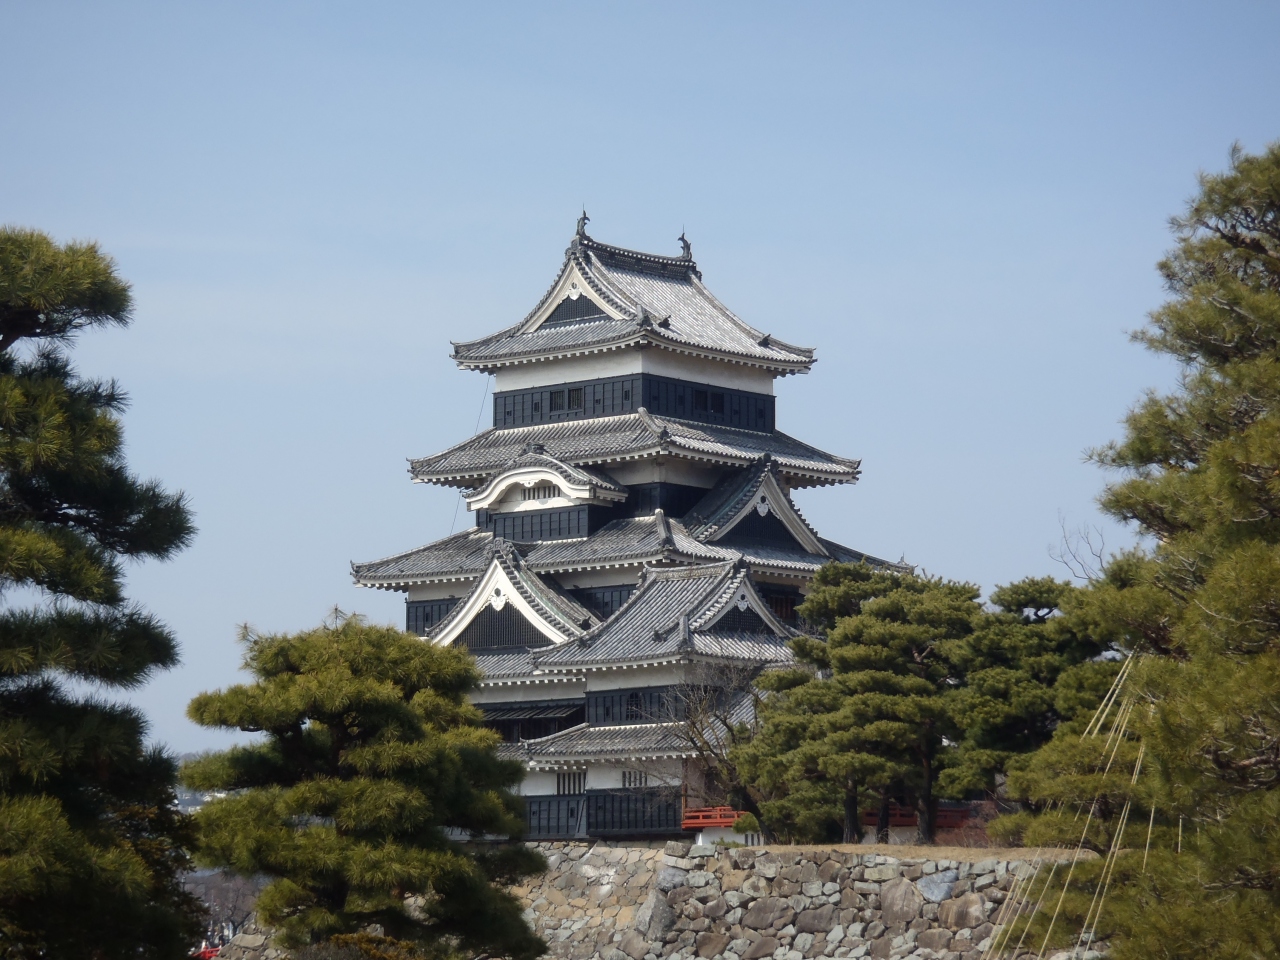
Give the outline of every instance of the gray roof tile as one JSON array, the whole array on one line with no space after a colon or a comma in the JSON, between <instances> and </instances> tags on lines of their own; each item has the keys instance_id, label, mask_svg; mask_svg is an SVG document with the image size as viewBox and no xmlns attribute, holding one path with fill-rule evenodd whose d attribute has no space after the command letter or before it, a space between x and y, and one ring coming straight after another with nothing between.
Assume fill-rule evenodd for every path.
<instances>
[{"instance_id":1,"label":"gray roof tile","mask_svg":"<svg viewBox=\"0 0 1280 960\"><path fill-rule=\"evenodd\" d=\"M764 433L655 416L642 409L633 414L502 429L489 429L438 454L412 460L409 469L415 480L453 485L475 485L485 481L522 453L529 443L541 443L550 457L579 466L598 465L665 455L731 466L747 466L768 453L793 487L852 482L860 474L860 462L824 452L780 432Z\"/></svg>"},{"instance_id":2,"label":"gray roof tile","mask_svg":"<svg viewBox=\"0 0 1280 960\"><path fill-rule=\"evenodd\" d=\"M791 662L793 656L786 644L793 632L781 624L760 632L715 632L707 629L724 607L732 602L741 589L753 592L745 566L732 562L684 568L645 569L639 587L614 616L576 641L534 655L535 664L545 670L584 665L650 661L691 656L748 660L763 663Z\"/></svg>"},{"instance_id":3,"label":"gray roof tile","mask_svg":"<svg viewBox=\"0 0 1280 960\"><path fill-rule=\"evenodd\" d=\"M454 357L461 366L485 370L518 360L568 355L577 352L643 344L747 362L783 374L807 370L813 363L813 350L784 343L748 325L724 306L702 283L700 272L691 258L656 256L602 244L580 233L569 248L556 282L524 321L488 336L454 344ZM565 272L576 266L595 296L623 315L621 319L593 319L529 329L534 318L545 305Z\"/></svg>"},{"instance_id":4,"label":"gray roof tile","mask_svg":"<svg viewBox=\"0 0 1280 960\"><path fill-rule=\"evenodd\" d=\"M523 755L526 759L547 761L575 759L684 756L694 754L680 723L654 723L613 726L579 726L540 739L520 742L519 753L512 751L512 755Z\"/></svg>"}]
</instances>

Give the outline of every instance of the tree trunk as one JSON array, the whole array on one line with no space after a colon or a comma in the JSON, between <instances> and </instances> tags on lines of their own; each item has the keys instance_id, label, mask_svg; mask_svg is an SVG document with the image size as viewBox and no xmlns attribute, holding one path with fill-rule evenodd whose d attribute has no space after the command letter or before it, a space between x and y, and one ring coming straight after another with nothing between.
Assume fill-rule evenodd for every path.
<instances>
[{"instance_id":1,"label":"tree trunk","mask_svg":"<svg viewBox=\"0 0 1280 960\"><path fill-rule=\"evenodd\" d=\"M851 779L847 782L844 797L844 818L843 843L854 844L861 842L861 827L858 800L858 785L856 780Z\"/></svg>"},{"instance_id":2,"label":"tree trunk","mask_svg":"<svg viewBox=\"0 0 1280 960\"><path fill-rule=\"evenodd\" d=\"M886 787L881 791L876 830L876 843L888 843L890 838L890 805L891 801L890 788Z\"/></svg>"},{"instance_id":3,"label":"tree trunk","mask_svg":"<svg viewBox=\"0 0 1280 960\"><path fill-rule=\"evenodd\" d=\"M921 844L931 844L936 843L937 800L932 791L934 775L931 757L925 756L922 763L922 788L917 802L918 832Z\"/></svg>"}]
</instances>

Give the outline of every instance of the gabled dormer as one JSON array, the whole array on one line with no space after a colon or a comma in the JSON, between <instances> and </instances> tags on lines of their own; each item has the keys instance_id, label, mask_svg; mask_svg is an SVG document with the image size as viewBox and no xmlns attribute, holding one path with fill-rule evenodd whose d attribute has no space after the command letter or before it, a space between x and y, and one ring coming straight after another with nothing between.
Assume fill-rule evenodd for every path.
<instances>
[{"instance_id":1,"label":"gabled dormer","mask_svg":"<svg viewBox=\"0 0 1280 960\"><path fill-rule=\"evenodd\" d=\"M428 635L435 644L463 646L472 651L519 650L552 646L579 638L599 622L594 616L555 585L528 570L519 554L509 543L496 539L491 546L491 562L469 592Z\"/></svg>"},{"instance_id":2,"label":"gabled dormer","mask_svg":"<svg viewBox=\"0 0 1280 960\"><path fill-rule=\"evenodd\" d=\"M764 455L749 469L726 478L705 496L683 519L690 534L701 541L723 547L776 547L799 551L815 557L829 558L830 554L826 546L803 518L780 483L778 465L770 455Z\"/></svg>"}]
</instances>

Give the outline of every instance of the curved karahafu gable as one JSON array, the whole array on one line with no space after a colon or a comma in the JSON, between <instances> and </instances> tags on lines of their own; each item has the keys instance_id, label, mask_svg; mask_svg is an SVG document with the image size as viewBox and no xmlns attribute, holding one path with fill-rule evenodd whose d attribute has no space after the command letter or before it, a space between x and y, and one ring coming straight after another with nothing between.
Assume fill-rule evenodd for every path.
<instances>
[{"instance_id":1,"label":"curved karahafu gable","mask_svg":"<svg viewBox=\"0 0 1280 960\"><path fill-rule=\"evenodd\" d=\"M513 365L637 347L649 347L767 370L776 375L808 372L814 362L814 350L783 342L746 324L706 289L688 247L680 258L652 255L600 243L587 236L581 223L555 282L524 321L489 336L471 341L454 343L453 359L464 369L490 371Z\"/></svg>"},{"instance_id":2,"label":"curved karahafu gable","mask_svg":"<svg viewBox=\"0 0 1280 960\"><path fill-rule=\"evenodd\" d=\"M486 483L465 496L470 510L488 509L503 498L512 487L536 488L540 485L553 485L560 491L560 495L579 503L608 503L625 501L628 495L627 490L601 472L565 463L545 454L545 448L535 444L529 444L525 453L509 462Z\"/></svg>"}]
</instances>

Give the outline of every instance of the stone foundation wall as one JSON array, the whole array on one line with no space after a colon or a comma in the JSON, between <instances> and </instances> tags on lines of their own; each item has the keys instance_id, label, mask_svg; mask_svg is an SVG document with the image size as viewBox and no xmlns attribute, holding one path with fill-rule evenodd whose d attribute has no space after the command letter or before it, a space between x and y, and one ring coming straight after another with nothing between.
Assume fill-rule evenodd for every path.
<instances>
[{"instance_id":1,"label":"stone foundation wall","mask_svg":"<svg viewBox=\"0 0 1280 960\"><path fill-rule=\"evenodd\" d=\"M916 857L885 847L722 849L671 842L658 846L616 846L598 843L538 843L550 866L546 873L514 891L526 906L526 917L558 960L686 960L804 960L817 957L932 958L979 960L987 952L1011 884L1032 869L1022 852L915 848Z\"/></svg>"}]
</instances>

